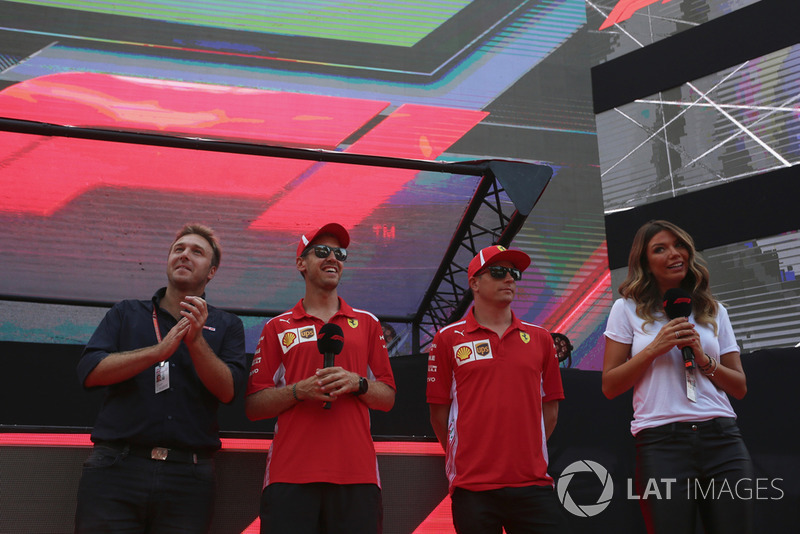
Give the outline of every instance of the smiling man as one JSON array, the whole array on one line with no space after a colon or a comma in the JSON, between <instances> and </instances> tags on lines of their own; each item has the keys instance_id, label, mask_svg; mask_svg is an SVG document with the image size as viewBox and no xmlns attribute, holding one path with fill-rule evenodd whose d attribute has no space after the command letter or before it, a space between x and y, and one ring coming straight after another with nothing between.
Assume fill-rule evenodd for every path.
<instances>
[{"instance_id":1,"label":"smiling man","mask_svg":"<svg viewBox=\"0 0 800 534\"><path fill-rule=\"evenodd\" d=\"M511 308L522 273L530 264L530 257L523 252L495 245L481 250L468 265L468 282L474 298L474 305L465 318L441 329L434 338L429 353L427 393L432 427L446 454L446 473L449 480L454 526L459 534L500 534L504 527L507 532L562 533L567 531L566 521L553 489L553 480L548 474L546 441L556 425L559 401L564 398L559 368L552 337L544 328L517 319Z\"/></svg>"},{"instance_id":2,"label":"smiling man","mask_svg":"<svg viewBox=\"0 0 800 534\"><path fill-rule=\"evenodd\" d=\"M112 306L89 341L78 364L79 380L86 389L103 388L105 396L91 436L94 447L85 463L79 487L75 531L79 533L142 532L207 532L210 525L214 493L213 453L220 448L217 419L218 403L230 403L244 387L247 368L243 325L239 317L206 304L204 290L219 268L221 252L212 229L196 224L183 226L170 247L166 269L167 286L158 290L150 300L126 300Z\"/></svg>"},{"instance_id":3,"label":"smiling man","mask_svg":"<svg viewBox=\"0 0 800 534\"><path fill-rule=\"evenodd\" d=\"M338 223L330 223L301 237L297 250L296 267L305 281L305 295L292 309L270 320L264 327L252 364L246 399L247 416L253 420L277 417L274 437L269 455L261 504L261 532L304 534L343 532L350 534L376 534L382 530L382 505L376 455L370 432L369 409L391 410L395 397L395 384L379 321L370 313L350 307L337 293L350 243L349 233ZM326 368L317 341L325 324L342 328L343 344L333 366Z\"/></svg>"}]
</instances>

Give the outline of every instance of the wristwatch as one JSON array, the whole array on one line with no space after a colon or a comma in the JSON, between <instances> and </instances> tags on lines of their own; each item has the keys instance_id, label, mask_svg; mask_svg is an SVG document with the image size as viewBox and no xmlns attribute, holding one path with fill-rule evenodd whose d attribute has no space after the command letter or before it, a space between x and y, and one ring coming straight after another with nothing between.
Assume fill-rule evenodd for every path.
<instances>
[{"instance_id":1,"label":"wristwatch","mask_svg":"<svg viewBox=\"0 0 800 534\"><path fill-rule=\"evenodd\" d=\"M359 396L364 394L367 393L369 385L367 379L364 377L359 377L359 387L357 391L353 392L354 397L355 396Z\"/></svg>"}]
</instances>

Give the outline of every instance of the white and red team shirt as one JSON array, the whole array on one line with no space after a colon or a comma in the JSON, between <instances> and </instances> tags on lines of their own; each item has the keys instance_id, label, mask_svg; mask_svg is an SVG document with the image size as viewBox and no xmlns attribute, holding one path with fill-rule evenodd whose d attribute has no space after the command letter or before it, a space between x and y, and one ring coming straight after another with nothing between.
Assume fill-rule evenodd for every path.
<instances>
[{"instance_id":1,"label":"white and red team shirt","mask_svg":"<svg viewBox=\"0 0 800 534\"><path fill-rule=\"evenodd\" d=\"M297 484L323 482L339 484L380 484L376 455L370 431L369 409L357 396L345 395L332 402L330 409L323 409L323 402L304 400L277 417L272 445L269 452L264 486L277 482ZM306 313L301 300L295 307L265 323L252 363L247 390L247 396L266 388L286 386L307 378L323 367L324 360L317 347L317 333L324 323ZM376 317L365 311L353 309L339 297L340 309L329 321L342 327L344 343L341 353L335 356L335 365L373 380L378 380L395 389L394 379L380 324Z\"/></svg>"},{"instance_id":2,"label":"white and red team shirt","mask_svg":"<svg viewBox=\"0 0 800 534\"><path fill-rule=\"evenodd\" d=\"M551 335L544 328L518 320L512 313L512 324L500 339L495 332L478 325L471 309L465 319L442 328L435 336L429 352L427 392L427 401L431 404L450 404L446 458L446 471L451 491L457 487L473 491L534 485L553 486L553 479L547 474L548 460L542 406L542 402L560 400L564 398L559 366Z\"/></svg>"}]
</instances>

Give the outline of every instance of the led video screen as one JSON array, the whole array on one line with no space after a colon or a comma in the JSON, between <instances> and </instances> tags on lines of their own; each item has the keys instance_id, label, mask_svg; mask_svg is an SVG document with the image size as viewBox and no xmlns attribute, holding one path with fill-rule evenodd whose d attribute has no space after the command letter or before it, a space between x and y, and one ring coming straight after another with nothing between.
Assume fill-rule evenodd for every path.
<instances>
[{"instance_id":1,"label":"led video screen","mask_svg":"<svg viewBox=\"0 0 800 534\"><path fill-rule=\"evenodd\" d=\"M587 0L587 23L589 27L596 28L610 38L597 42L598 46L592 48L592 64L596 65L616 58L689 29L696 28L708 22L760 1L756 0Z\"/></svg>"},{"instance_id":2,"label":"led video screen","mask_svg":"<svg viewBox=\"0 0 800 534\"><path fill-rule=\"evenodd\" d=\"M3 2L0 6L0 98L3 117L115 131L129 131L338 152L452 162L503 159L549 165L556 174L514 243L533 256L535 269L522 281L515 309L523 318L569 334L574 344L573 363L597 361L609 290L587 61L586 6L581 0L474 2L202 2L176 9L177 2ZM302 283L294 268L294 247L301 230L322 220L339 219L353 234L353 254L340 292L347 300L405 329L407 317L417 308L477 182L475 177L150 147L3 132L0 207L9 276L2 281L3 313L14 316L2 328L3 339L47 341L53 320L43 317L64 304L94 304L68 314L66 342L81 343L102 307L120 298L147 298L163 281L163 262L170 237L187 219L204 221L221 233L224 251L222 268L207 292L215 304L241 312L254 333L267 315L291 307L301 295ZM15 318L41 317L37 326Z\"/></svg>"},{"instance_id":3,"label":"led video screen","mask_svg":"<svg viewBox=\"0 0 800 534\"><path fill-rule=\"evenodd\" d=\"M794 46L756 59L600 114L597 118L605 210L610 211L632 207L800 163L800 146L797 142L800 125L798 118L798 80L800 76L800 46Z\"/></svg>"}]
</instances>

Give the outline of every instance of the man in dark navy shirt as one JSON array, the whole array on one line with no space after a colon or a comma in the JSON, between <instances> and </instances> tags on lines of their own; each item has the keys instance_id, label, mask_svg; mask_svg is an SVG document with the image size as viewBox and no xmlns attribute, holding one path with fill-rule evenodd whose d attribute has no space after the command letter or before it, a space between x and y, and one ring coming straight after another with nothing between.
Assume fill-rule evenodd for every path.
<instances>
[{"instance_id":1,"label":"man in dark navy shirt","mask_svg":"<svg viewBox=\"0 0 800 534\"><path fill-rule=\"evenodd\" d=\"M116 304L103 319L87 345L78 366L78 376L85 389L105 387L105 396L91 436L95 446L85 464L79 487L75 529L76 533L125 532L206 532L210 526L214 492L213 454L220 446L217 418L218 403L230 403L244 387L247 371L243 325L239 317L206 304L204 289L217 272L221 253L213 230L201 225L185 225L170 247L167 265L167 286L157 291L151 300L126 300Z\"/></svg>"}]
</instances>

